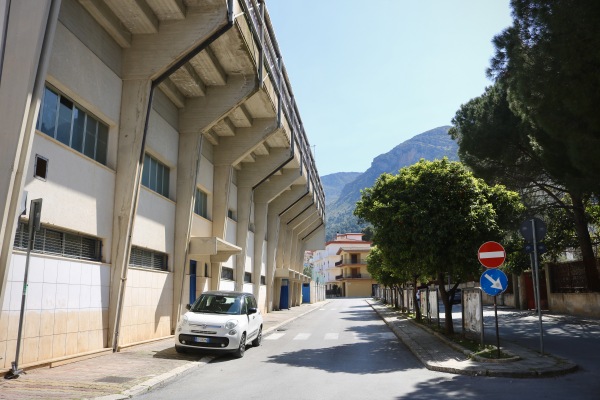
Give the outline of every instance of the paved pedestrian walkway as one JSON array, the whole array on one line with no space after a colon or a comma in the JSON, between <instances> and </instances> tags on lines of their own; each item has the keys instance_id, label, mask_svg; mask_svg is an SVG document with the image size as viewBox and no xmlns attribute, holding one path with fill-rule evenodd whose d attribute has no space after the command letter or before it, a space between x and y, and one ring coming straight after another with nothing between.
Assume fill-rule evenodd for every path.
<instances>
[{"instance_id":1,"label":"paved pedestrian walkway","mask_svg":"<svg viewBox=\"0 0 600 400\"><path fill-rule=\"evenodd\" d=\"M163 385L176 377L205 365L213 359L209 356L176 353L174 349L174 338L170 337L164 339L123 349L117 353L110 353L96 357L51 368L43 367L28 370L17 379L0 379L0 399L5 400L43 399L47 400L62 399L83 399L114 400L131 398L158 386ZM286 310L276 311L264 314L263 331L265 335L293 320L322 307L326 301L310 305L306 304Z\"/></svg>"},{"instance_id":2,"label":"paved pedestrian walkway","mask_svg":"<svg viewBox=\"0 0 600 400\"><path fill-rule=\"evenodd\" d=\"M552 376L565 374L576 370L577 365L567 360L548 354L543 355L535 351L510 342L503 343L502 350L515 356L505 360L475 360L470 357L468 351L429 328L408 319L395 309L376 300L366 300L381 317L397 336L428 369L438 371L465 375L527 378Z\"/></svg>"}]
</instances>

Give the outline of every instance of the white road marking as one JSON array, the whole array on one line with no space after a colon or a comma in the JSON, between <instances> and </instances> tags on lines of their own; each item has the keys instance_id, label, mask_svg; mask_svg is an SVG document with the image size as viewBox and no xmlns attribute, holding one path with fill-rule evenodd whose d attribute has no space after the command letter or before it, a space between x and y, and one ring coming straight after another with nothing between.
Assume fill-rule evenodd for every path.
<instances>
[{"instance_id":1,"label":"white road marking","mask_svg":"<svg viewBox=\"0 0 600 400\"><path fill-rule=\"evenodd\" d=\"M264 340L275 340L279 339L285 335L285 333L274 333L265 337Z\"/></svg>"},{"instance_id":2,"label":"white road marking","mask_svg":"<svg viewBox=\"0 0 600 400\"><path fill-rule=\"evenodd\" d=\"M312 335L309 333L300 333L296 335L293 340L308 340L308 338Z\"/></svg>"}]
</instances>

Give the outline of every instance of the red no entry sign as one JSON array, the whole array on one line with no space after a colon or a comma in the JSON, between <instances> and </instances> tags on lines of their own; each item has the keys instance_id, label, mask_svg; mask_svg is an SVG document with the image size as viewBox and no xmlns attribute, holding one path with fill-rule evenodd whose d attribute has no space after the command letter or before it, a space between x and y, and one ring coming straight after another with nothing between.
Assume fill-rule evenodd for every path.
<instances>
[{"instance_id":1,"label":"red no entry sign","mask_svg":"<svg viewBox=\"0 0 600 400\"><path fill-rule=\"evenodd\" d=\"M496 242L492 241L488 241L481 245L478 251L478 258L481 264L487 268L496 268L500 266L504 263L506 256L505 250L503 246Z\"/></svg>"}]
</instances>

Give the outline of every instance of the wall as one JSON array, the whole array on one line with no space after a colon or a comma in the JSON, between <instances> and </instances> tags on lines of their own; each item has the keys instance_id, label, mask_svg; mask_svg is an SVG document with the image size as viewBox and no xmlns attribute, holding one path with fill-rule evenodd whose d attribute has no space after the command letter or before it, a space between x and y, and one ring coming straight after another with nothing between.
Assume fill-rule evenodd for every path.
<instances>
[{"instance_id":1,"label":"wall","mask_svg":"<svg viewBox=\"0 0 600 400\"><path fill-rule=\"evenodd\" d=\"M121 344L125 345L147 340L164 337L171 334L170 329L173 298L173 288L172 273L160 271L156 271L139 268L129 268L121 326Z\"/></svg>"},{"instance_id":2,"label":"wall","mask_svg":"<svg viewBox=\"0 0 600 400\"><path fill-rule=\"evenodd\" d=\"M23 331L22 354L20 358L20 365L57 358L79 353L105 348L108 324L108 314L110 267L105 264L42 255L32 254L29 267L27 299ZM7 290L0 318L0 367L9 368L15 357L26 257L23 252L14 252L12 258L7 286Z\"/></svg>"},{"instance_id":3,"label":"wall","mask_svg":"<svg viewBox=\"0 0 600 400\"><path fill-rule=\"evenodd\" d=\"M585 317L600 318L600 293L549 293L548 297L549 307L553 312L575 315Z\"/></svg>"}]
</instances>

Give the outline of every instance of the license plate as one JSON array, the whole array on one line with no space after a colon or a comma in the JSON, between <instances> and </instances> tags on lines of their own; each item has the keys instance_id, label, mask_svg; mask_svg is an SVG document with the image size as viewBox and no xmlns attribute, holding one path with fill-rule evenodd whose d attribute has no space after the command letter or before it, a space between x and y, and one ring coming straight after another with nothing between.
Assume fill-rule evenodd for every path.
<instances>
[{"instance_id":1,"label":"license plate","mask_svg":"<svg viewBox=\"0 0 600 400\"><path fill-rule=\"evenodd\" d=\"M209 338L201 337L195 337L194 340L196 342L204 343L208 343L209 342Z\"/></svg>"}]
</instances>

